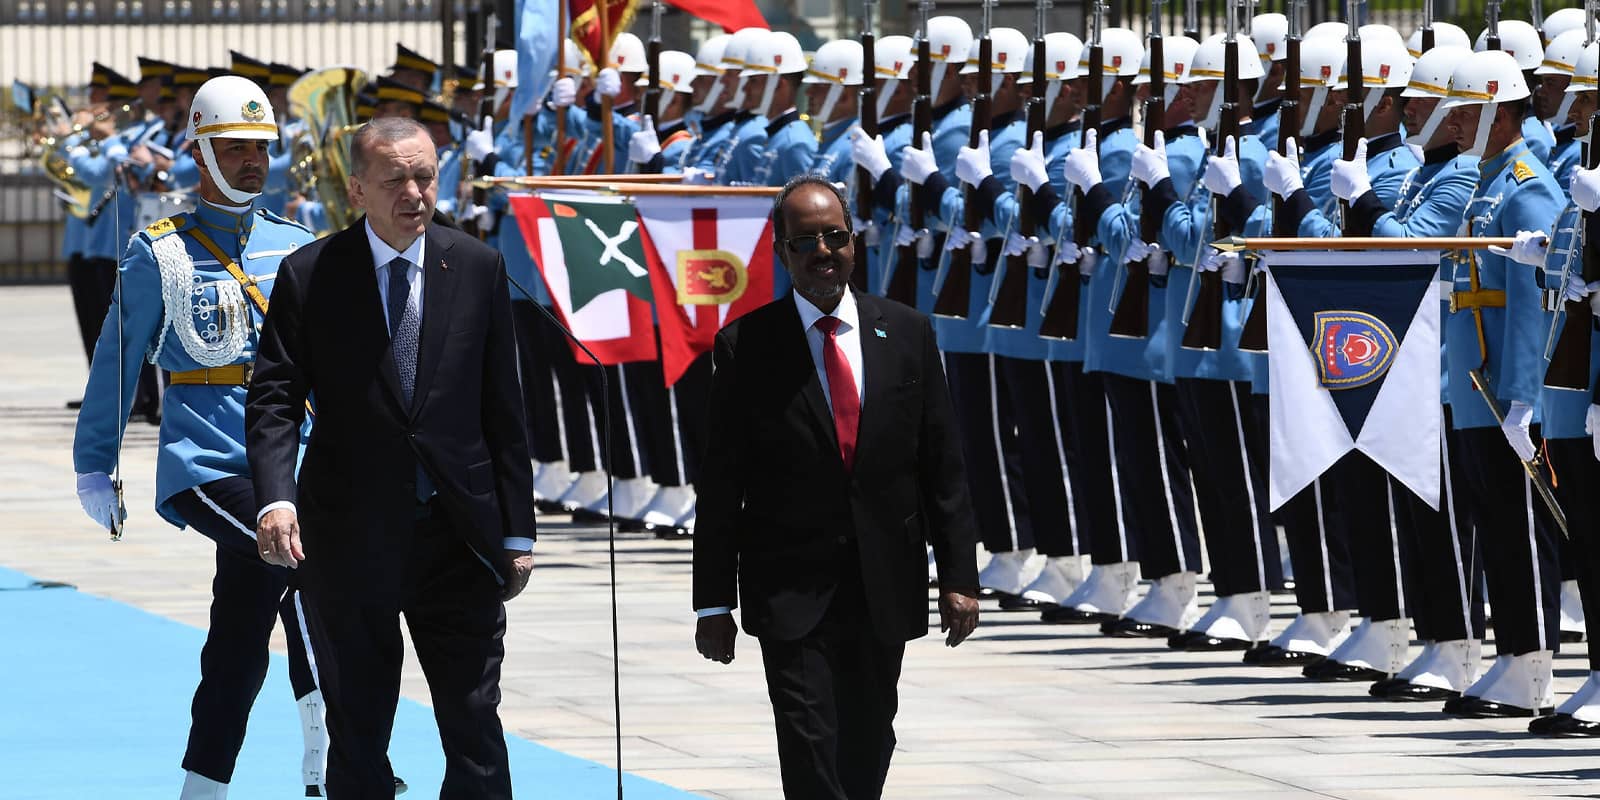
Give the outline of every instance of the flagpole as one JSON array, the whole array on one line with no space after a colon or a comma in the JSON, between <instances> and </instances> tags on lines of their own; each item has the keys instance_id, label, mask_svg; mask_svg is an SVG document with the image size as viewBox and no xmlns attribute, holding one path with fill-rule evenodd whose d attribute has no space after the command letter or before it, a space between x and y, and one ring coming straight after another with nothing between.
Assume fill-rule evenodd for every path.
<instances>
[{"instance_id":1,"label":"flagpole","mask_svg":"<svg viewBox=\"0 0 1600 800\"><path fill-rule=\"evenodd\" d=\"M604 172L612 173L614 165L613 98L602 95L601 102L602 159L600 163ZM597 54L602 64L602 69L615 67L610 62L609 52L611 44L609 12L607 0L596 0L600 38L601 53Z\"/></svg>"},{"instance_id":2,"label":"flagpole","mask_svg":"<svg viewBox=\"0 0 1600 800\"><path fill-rule=\"evenodd\" d=\"M1224 252L1252 251L1425 250L1468 250L1483 249L1493 246L1510 248L1515 240L1509 237L1334 237L1327 238L1307 237L1229 237L1212 243L1212 247Z\"/></svg>"},{"instance_id":3,"label":"flagpole","mask_svg":"<svg viewBox=\"0 0 1600 800\"><path fill-rule=\"evenodd\" d=\"M492 177L473 180L473 186L482 185L488 187L503 186L511 188L595 191L625 195L654 195L696 197L729 196L773 197L781 191L781 187L747 186L665 185L631 182L580 181L567 179L552 179L541 177ZM1472 240L1477 241L1501 241L1497 240Z\"/></svg>"}]
</instances>

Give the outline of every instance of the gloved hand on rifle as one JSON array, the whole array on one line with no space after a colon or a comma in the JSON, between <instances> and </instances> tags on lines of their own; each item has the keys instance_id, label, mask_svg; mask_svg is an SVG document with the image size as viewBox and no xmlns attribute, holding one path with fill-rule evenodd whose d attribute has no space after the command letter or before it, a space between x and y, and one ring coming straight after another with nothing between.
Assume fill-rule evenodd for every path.
<instances>
[{"instance_id":1,"label":"gloved hand on rifle","mask_svg":"<svg viewBox=\"0 0 1600 800\"><path fill-rule=\"evenodd\" d=\"M1268 151L1268 159L1264 172L1263 181L1269 191L1279 197L1286 199L1304 187L1297 147L1293 138L1286 140L1287 156L1274 151Z\"/></svg>"},{"instance_id":2,"label":"gloved hand on rifle","mask_svg":"<svg viewBox=\"0 0 1600 800\"><path fill-rule=\"evenodd\" d=\"M849 133L850 137L851 157L855 165L865 170L875 183L892 165L886 153L884 138L880 135L871 138L859 127L853 127Z\"/></svg>"},{"instance_id":3,"label":"gloved hand on rifle","mask_svg":"<svg viewBox=\"0 0 1600 800\"><path fill-rule=\"evenodd\" d=\"M1011 176L1018 184L1026 186L1032 191L1038 191L1048 178L1047 166L1043 146L1043 132L1036 132L1033 137L1032 145L1028 148L1019 148L1013 153L1010 165Z\"/></svg>"},{"instance_id":4,"label":"gloved hand on rifle","mask_svg":"<svg viewBox=\"0 0 1600 800\"><path fill-rule=\"evenodd\" d=\"M642 116L642 124L641 129L631 135L628 145L629 160L634 163L642 165L647 164L657 155L661 154L661 147L651 114Z\"/></svg>"},{"instance_id":5,"label":"gloved hand on rifle","mask_svg":"<svg viewBox=\"0 0 1600 800\"><path fill-rule=\"evenodd\" d=\"M1147 187L1153 187L1171 176L1167 160L1164 132L1158 131L1154 134L1154 146L1145 146L1142 141L1137 143L1132 162L1131 175Z\"/></svg>"},{"instance_id":6,"label":"gloved hand on rifle","mask_svg":"<svg viewBox=\"0 0 1600 800\"><path fill-rule=\"evenodd\" d=\"M938 166L934 156L930 133L924 132L920 145L907 148L905 152L900 170L902 177L909 182L919 185L925 182L934 172L938 171Z\"/></svg>"},{"instance_id":7,"label":"gloved hand on rifle","mask_svg":"<svg viewBox=\"0 0 1600 800\"><path fill-rule=\"evenodd\" d=\"M1207 156L1207 163L1202 179L1205 186L1212 194L1225 198L1242 184L1235 137L1229 136L1225 142L1223 156Z\"/></svg>"},{"instance_id":8,"label":"gloved hand on rifle","mask_svg":"<svg viewBox=\"0 0 1600 800\"><path fill-rule=\"evenodd\" d=\"M481 127L468 133L464 143L464 148L469 159L474 162L482 161L495 151L493 127L493 116L484 116Z\"/></svg>"},{"instance_id":9,"label":"gloved hand on rifle","mask_svg":"<svg viewBox=\"0 0 1600 800\"><path fill-rule=\"evenodd\" d=\"M1371 190L1367 156L1367 138L1361 138L1358 142L1355 155L1352 160L1337 159L1333 162L1330 175L1331 191L1337 198L1351 203Z\"/></svg>"},{"instance_id":10,"label":"gloved hand on rifle","mask_svg":"<svg viewBox=\"0 0 1600 800\"><path fill-rule=\"evenodd\" d=\"M1081 191L1086 193L1102 182L1097 150L1097 132L1092 128L1085 135L1083 146L1070 151L1064 161L1063 169L1067 180Z\"/></svg>"},{"instance_id":11,"label":"gloved hand on rifle","mask_svg":"<svg viewBox=\"0 0 1600 800\"><path fill-rule=\"evenodd\" d=\"M1582 211L1589 212L1600 210L1600 168L1588 169L1582 167L1574 169L1570 182L1570 193L1574 202Z\"/></svg>"},{"instance_id":12,"label":"gloved hand on rifle","mask_svg":"<svg viewBox=\"0 0 1600 800\"><path fill-rule=\"evenodd\" d=\"M977 147L961 147L957 154L956 172L958 179L964 183L976 187L992 174L989 140L989 131L979 131Z\"/></svg>"}]
</instances>

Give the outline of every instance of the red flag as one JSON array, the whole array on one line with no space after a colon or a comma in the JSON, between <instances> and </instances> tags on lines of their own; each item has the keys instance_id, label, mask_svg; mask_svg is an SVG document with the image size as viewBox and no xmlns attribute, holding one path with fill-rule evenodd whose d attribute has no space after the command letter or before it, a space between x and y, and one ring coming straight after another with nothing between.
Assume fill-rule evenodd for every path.
<instances>
[{"instance_id":1,"label":"red flag","mask_svg":"<svg viewBox=\"0 0 1600 800\"><path fill-rule=\"evenodd\" d=\"M571 38L587 51L592 62L602 68L609 66L609 52L618 33L628 29L634 17L633 0L605 0L608 22L606 29L606 39L602 41L599 14L596 0L567 0Z\"/></svg>"},{"instance_id":2,"label":"red flag","mask_svg":"<svg viewBox=\"0 0 1600 800\"><path fill-rule=\"evenodd\" d=\"M727 32L731 33L749 27L769 28L768 24L753 0L667 0L667 3L694 16L720 26Z\"/></svg>"},{"instance_id":3,"label":"red flag","mask_svg":"<svg viewBox=\"0 0 1600 800\"><path fill-rule=\"evenodd\" d=\"M723 325L773 300L774 292L770 213L771 202L768 198L641 196L634 201L643 229L645 255L649 262L660 340L663 371L668 386L676 382L698 356L713 349L715 334Z\"/></svg>"}]
</instances>

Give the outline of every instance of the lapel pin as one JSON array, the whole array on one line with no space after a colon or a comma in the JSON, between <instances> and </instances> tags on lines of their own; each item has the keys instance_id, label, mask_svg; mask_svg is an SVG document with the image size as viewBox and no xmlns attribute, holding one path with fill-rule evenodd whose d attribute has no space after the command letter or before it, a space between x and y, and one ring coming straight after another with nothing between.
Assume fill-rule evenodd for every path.
<instances>
[{"instance_id":1,"label":"lapel pin","mask_svg":"<svg viewBox=\"0 0 1600 800\"><path fill-rule=\"evenodd\" d=\"M441 258L440 261L440 266L441 270L448 270L448 265L446 261Z\"/></svg>"},{"instance_id":2,"label":"lapel pin","mask_svg":"<svg viewBox=\"0 0 1600 800\"><path fill-rule=\"evenodd\" d=\"M880 328L874 328L875 335L879 338L886 338L887 335L885 330Z\"/></svg>"}]
</instances>

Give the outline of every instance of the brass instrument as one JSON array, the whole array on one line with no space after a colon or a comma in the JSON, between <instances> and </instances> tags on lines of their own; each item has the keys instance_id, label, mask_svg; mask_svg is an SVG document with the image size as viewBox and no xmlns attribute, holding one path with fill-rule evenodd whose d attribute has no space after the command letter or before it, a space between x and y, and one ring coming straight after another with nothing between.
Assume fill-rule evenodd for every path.
<instances>
[{"instance_id":1,"label":"brass instrument","mask_svg":"<svg viewBox=\"0 0 1600 800\"><path fill-rule=\"evenodd\" d=\"M289 102L292 113L304 124L292 145L293 151L290 174L299 192L322 202L330 229L338 230L348 226L357 215L349 204L346 192L347 179L351 172L350 136L359 128L355 108L357 93L367 81L367 75L354 67L332 67L308 72L289 87Z\"/></svg>"},{"instance_id":2,"label":"brass instrument","mask_svg":"<svg viewBox=\"0 0 1600 800\"><path fill-rule=\"evenodd\" d=\"M13 83L13 100L19 107L28 111L32 124L32 143L40 149L39 159L45 175L55 186L54 194L63 201L67 211L76 218L84 219L90 216L94 203L93 193L89 186L76 175L67 157L67 140L84 129L82 125L73 123L74 115L60 96L41 97L35 89L18 81Z\"/></svg>"}]
</instances>

